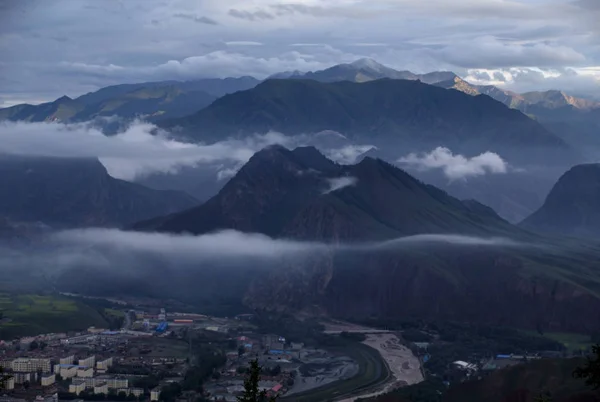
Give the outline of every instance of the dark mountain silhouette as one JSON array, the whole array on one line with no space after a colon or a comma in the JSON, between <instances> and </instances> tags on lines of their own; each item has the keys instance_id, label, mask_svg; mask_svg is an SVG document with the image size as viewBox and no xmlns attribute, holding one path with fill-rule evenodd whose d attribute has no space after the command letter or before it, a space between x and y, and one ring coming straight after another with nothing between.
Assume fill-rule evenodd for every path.
<instances>
[{"instance_id":1,"label":"dark mountain silhouette","mask_svg":"<svg viewBox=\"0 0 600 402\"><path fill-rule=\"evenodd\" d=\"M39 222L58 227L109 226L121 226L140 220L181 210L193 206L197 200L184 193L152 190L136 184L112 178L101 163L94 159L77 159L37 157L0 156L0 187L2 191L0 198L0 215L16 222Z\"/></svg>"},{"instance_id":2,"label":"dark mountain silhouette","mask_svg":"<svg viewBox=\"0 0 600 402\"><path fill-rule=\"evenodd\" d=\"M309 239L334 240L381 239L423 233L459 233L482 234L521 232L500 218L490 209L472 201L464 203L449 196L437 188L423 184L403 171L380 160L365 158L355 166L339 166L330 161L313 147L298 148L292 151L280 146L272 146L257 153L217 195L202 205L160 220L158 224L143 224L139 226L161 231L198 233L205 233L220 229L234 229L247 232L258 232L270 235ZM338 190L331 191L336 183L340 183Z\"/></svg>"},{"instance_id":3,"label":"dark mountain silhouette","mask_svg":"<svg viewBox=\"0 0 600 402\"><path fill-rule=\"evenodd\" d=\"M259 81L251 77L221 79L208 79L182 82L174 81L168 81L118 85L106 87L94 92L86 94L74 99L64 96L52 102L35 105L22 104L0 110L0 120L40 122L45 121L53 121L70 122L85 121L104 116L117 116L129 119L137 117L143 117L151 121L157 121L162 119L182 117L194 113L207 106L220 96L254 87Z\"/></svg>"},{"instance_id":4,"label":"dark mountain silhouette","mask_svg":"<svg viewBox=\"0 0 600 402\"><path fill-rule=\"evenodd\" d=\"M542 207L522 222L520 226L542 232L566 235L581 236L585 237L590 236L596 237L600 235L600 164L587 164L573 167L560 178L548 195Z\"/></svg>"},{"instance_id":5,"label":"dark mountain silhouette","mask_svg":"<svg viewBox=\"0 0 600 402\"><path fill-rule=\"evenodd\" d=\"M442 144L458 152L484 152L491 149L517 155L530 160L543 152L560 155L569 153L568 147L563 141L520 112L510 109L487 96L469 96L458 91L450 91L416 81L384 79L362 83L345 82L321 83L309 80L269 80L252 89L222 97L208 107L189 117L164 122L167 127L183 127L182 135L209 141L236 134L240 135L273 130L289 134L312 133L328 130L340 132L352 138L367 139L376 145L392 145L429 150Z\"/></svg>"}]
</instances>

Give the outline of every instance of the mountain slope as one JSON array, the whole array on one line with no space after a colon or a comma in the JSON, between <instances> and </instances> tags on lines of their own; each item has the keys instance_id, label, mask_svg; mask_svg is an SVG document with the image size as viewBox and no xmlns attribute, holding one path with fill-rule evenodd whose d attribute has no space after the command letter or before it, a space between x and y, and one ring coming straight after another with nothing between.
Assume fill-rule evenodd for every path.
<instances>
[{"instance_id":1,"label":"mountain slope","mask_svg":"<svg viewBox=\"0 0 600 402\"><path fill-rule=\"evenodd\" d=\"M63 227L106 226L121 226L140 220L181 210L193 206L197 201L184 193L152 190L137 184L111 178L99 161L92 159L73 159L30 157L0 156L0 187L2 191L0 198L0 215L19 222L43 222L49 225Z\"/></svg>"},{"instance_id":2,"label":"mountain slope","mask_svg":"<svg viewBox=\"0 0 600 402\"><path fill-rule=\"evenodd\" d=\"M386 79L361 83L344 82L322 83L309 80L269 80L248 91L243 91L220 98L208 107L189 117L165 122L166 127L183 127L182 135L210 141L234 134L250 134L272 130L289 134L312 133L328 130L340 132L350 137L368 141L383 148L392 145L427 150L443 145L457 152L505 151L529 159L543 152L570 153L565 143L540 125L516 110L512 110L487 96L471 96L455 91L450 91L416 81Z\"/></svg>"},{"instance_id":3,"label":"mountain slope","mask_svg":"<svg viewBox=\"0 0 600 402\"><path fill-rule=\"evenodd\" d=\"M36 105L17 105L8 108L0 109L0 120L23 121L53 121L72 122L89 120L99 116L118 116L129 119L136 117L145 116L153 122L161 119L182 117L195 112L207 106L220 96L254 87L259 81L251 77L239 77L241 78L209 79L182 82L174 81L153 82L134 84L125 84L106 87L94 92L86 94L74 99L62 97L53 102Z\"/></svg>"},{"instance_id":4,"label":"mountain slope","mask_svg":"<svg viewBox=\"0 0 600 402\"><path fill-rule=\"evenodd\" d=\"M592 236L596 237L600 235L600 163L574 166L560 178L548 195L542 207L522 222L521 226L532 230L557 234L581 236Z\"/></svg>"},{"instance_id":5,"label":"mountain slope","mask_svg":"<svg viewBox=\"0 0 600 402\"><path fill-rule=\"evenodd\" d=\"M257 153L217 195L202 205L182 212L136 224L135 229L153 231L202 234L224 229L262 233L273 237L341 245L355 244L356 247L321 247L304 256L286 259L277 264L277 268L248 282L243 301L251 308L292 312L306 311L353 319L376 316L390 318L418 317L424 320L453 320L528 328L550 328L555 330L588 331L598 326L600 315L600 266L593 262L600 251L597 246L582 246L552 243L507 223L489 208L473 201L462 202L434 187L423 184L403 171L379 160L367 158L355 166L334 165L313 148L302 148L290 151L277 145ZM435 237L405 237L431 234ZM472 236L457 239L454 235Z\"/></svg>"},{"instance_id":6,"label":"mountain slope","mask_svg":"<svg viewBox=\"0 0 600 402\"><path fill-rule=\"evenodd\" d=\"M280 146L273 146L257 153L217 195L202 205L161 220L157 226L145 226L161 231L204 233L220 229L232 229L294 238L332 240L382 239L422 233L458 233L481 234L521 232L500 218L491 210L477 207L474 202L464 203L449 196L437 188L423 184L401 170L380 160L365 158L361 163L351 166L335 165L312 147L290 151Z\"/></svg>"}]
</instances>

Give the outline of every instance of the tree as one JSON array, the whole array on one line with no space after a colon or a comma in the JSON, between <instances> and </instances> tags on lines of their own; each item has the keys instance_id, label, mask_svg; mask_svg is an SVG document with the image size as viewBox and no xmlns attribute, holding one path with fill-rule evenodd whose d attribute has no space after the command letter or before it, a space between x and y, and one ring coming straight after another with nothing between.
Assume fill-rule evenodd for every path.
<instances>
[{"instance_id":1,"label":"tree","mask_svg":"<svg viewBox=\"0 0 600 402\"><path fill-rule=\"evenodd\" d=\"M259 364L257 358L256 360L251 361L247 376L244 382L244 391L243 395L237 398L239 402L272 402L276 401L277 397L272 397L268 398L266 390L259 391L259 387L260 375L262 368Z\"/></svg>"},{"instance_id":2,"label":"tree","mask_svg":"<svg viewBox=\"0 0 600 402\"><path fill-rule=\"evenodd\" d=\"M589 357L586 363L583 367L579 367L574 371L573 376L577 378L585 379L586 385L591 387L595 390L600 390L600 344L595 344L597 345L592 346L592 351L593 357Z\"/></svg>"}]
</instances>

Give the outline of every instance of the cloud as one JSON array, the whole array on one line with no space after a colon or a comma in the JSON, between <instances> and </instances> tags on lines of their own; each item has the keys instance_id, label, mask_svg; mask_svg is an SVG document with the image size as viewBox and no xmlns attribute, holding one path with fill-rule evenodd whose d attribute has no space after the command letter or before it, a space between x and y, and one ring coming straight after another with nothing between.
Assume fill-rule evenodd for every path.
<instances>
[{"instance_id":1,"label":"cloud","mask_svg":"<svg viewBox=\"0 0 600 402\"><path fill-rule=\"evenodd\" d=\"M481 176L487 174L500 174L507 173L508 169L508 164L497 154L489 151L473 157L469 158L462 155L455 155L447 148L443 147L439 147L428 153L419 155L412 153L399 159L398 162L421 170L442 169L445 175L451 180L462 179L475 176Z\"/></svg>"},{"instance_id":2,"label":"cloud","mask_svg":"<svg viewBox=\"0 0 600 402\"><path fill-rule=\"evenodd\" d=\"M329 188L322 193L327 194L347 187L357 185L358 179L354 177L347 176L345 177L327 179Z\"/></svg>"},{"instance_id":3,"label":"cloud","mask_svg":"<svg viewBox=\"0 0 600 402\"><path fill-rule=\"evenodd\" d=\"M232 230L227 230L199 236L156 233L147 233L124 231L109 229L83 229L59 232L51 236L51 240L59 243L86 247L95 246L101 246L141 253L149 252L157 254L176 255L188 258L193 257L198 259L218 257L239 258L253 257L260 258L278 258L287 254L295 254L327 248L323 244L307 242L298 242L271 238L262 234L244 233Z\"/></svg>"},{"instance_id":4,"label":"cloud","mask_svg":"<svg viewBox=\"0 0 600 402\"><path fill-rule=\"evenodd\" d=\"M370 145L346 145L342 147L337 149L324 150L327 157L341 164L345 164L349 165L357 163L359 157L369 151L378 149L376 146Z\"/></svg>"},{"instance_id":5,"label":"cloud","mask_svg":"<svg viewBox=\"0 0 600 402\"><path fill-rule=\"evenodd\" d=\"M289 137L276 133L268 133L264 135L258 135L242 140L225 140L211 145L184 143L170 138L167 133L148 123L135 121L118 134L106 137L99 129L88 123L68 124L54 123L0 122L0 153L60 157L89 157L98 158L113 177L130 180L155 172L175 173L180 167L229 162L238 165L244 163L257 151L271 144L289 144L293 142Z\"/></svg>"},{"instance_id":6,"label":"cloud","mask_svg":"<svg viewBox=\"0 0 600 402\"><path fill-rule=\"evenodd\" d=\"M50 235L47 241L54 245L86 249L93 248L99 252L113 250L141 254L157 254L189 260L202 260L218 258L234 259L245 258L277 259L286 256L311 254L317 251L331 251L346 252L386 250L433 244L461 246L486 246L509 247L525 245L506 238L489 238L451 234L427 234L401 237L380 242L346 243L327 244L322 242L300 241L285 239L275 239L262 234L241 232L233 230L227 230L201 235L157 233L149 233L108 229L90 228L56 232Z\"/></svg>"},{"instance_id":7,"label":"cloud","mask_svg":"<svg viewBox=\"0 0 600 402\"><path fill-rule=\"evenodd\" d=\"M229 15L235 18L242 19L250 21L254 21L271 20L275 18L272 14L264 10L250 11L246 10L232 9L228 10L228 15Z\"/></svg>"},{"instance_id":8,"label":"cloud","mask_svg":"<svg viewBox=\"0 0 600 402\"><path fill-rule=\"evenodd\" d=\"M199 16L194 14L182 13L176 13L172 15L174 16L173 17L177 18L190 20L195 22L198 23L210 25L218 25L218 22L213 19L203 16Z\"/></svg>"},{"instance_id":9,"label":"cloud","mask_svg":"<svg viewBox=\"0 0 600 402\"><path fill-rule=\"evenodd\" d=\"M226 42L227 47L228 46L262 46L263 44L264 43L253 41L230 41Z\"/></svg>"}]
</instances>

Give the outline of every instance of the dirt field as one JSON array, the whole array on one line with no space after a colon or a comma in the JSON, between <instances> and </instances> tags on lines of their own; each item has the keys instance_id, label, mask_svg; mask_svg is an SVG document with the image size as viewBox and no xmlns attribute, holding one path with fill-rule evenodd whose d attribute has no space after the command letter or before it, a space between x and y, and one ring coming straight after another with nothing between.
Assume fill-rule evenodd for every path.
<instances>
[{"instance_id":1,"label":"dirt field","mask_svg":"<svg viewBox=\"0 0 600 402\"><path fill-rule=\"evenodd\" d=\"M415 357L411 350L402 345L396 335L389 333L383 334L368 334L366 339L363 343L377 350L381 355L388 365L393 375L393 379L380 388L369 393L345 399L339 402L351 402L359 398L373 397L390 391L396 388L421 382L424 380L420 367L420 363L417 357Z\"/></svg>"}]
</instances>

